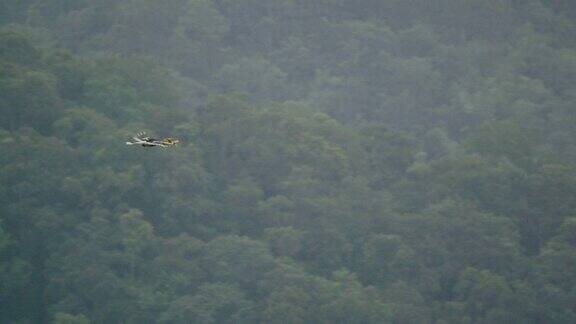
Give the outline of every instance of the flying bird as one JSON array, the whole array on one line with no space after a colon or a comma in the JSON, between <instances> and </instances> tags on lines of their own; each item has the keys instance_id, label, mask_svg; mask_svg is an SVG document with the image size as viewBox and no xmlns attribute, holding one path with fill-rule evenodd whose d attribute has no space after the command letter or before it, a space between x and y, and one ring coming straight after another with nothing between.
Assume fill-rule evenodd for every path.
<instances>
[{"instance_id":1,"label":"flying bird","mask_svg":"<svg viewBox=\"0 0 576 324\"><path fill-rule=\"evenodd\" d=\"M165 138L161 140L146 136L146 132L141 132L132 137L131 141L126 142L126 145L140 145L144 147L165 147L174 146L178 144L180 140L172 138Z\"/></svg>"}]
</instances>

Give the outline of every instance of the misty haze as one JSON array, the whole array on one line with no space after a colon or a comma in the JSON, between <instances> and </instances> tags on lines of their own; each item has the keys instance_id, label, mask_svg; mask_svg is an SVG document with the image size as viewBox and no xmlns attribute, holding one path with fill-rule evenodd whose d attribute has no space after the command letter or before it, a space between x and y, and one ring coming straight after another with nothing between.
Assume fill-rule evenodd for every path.
<instances>
[{"instance_id":1,"label":"misty haze","mask_svg":"<svg viewBox=\"0 0 576 324\"><path fill-rule=\"evenodd\" d=\"M576 324L576 0L0 0L0 324L389 324Z\"/></svg>"}]
</instances>

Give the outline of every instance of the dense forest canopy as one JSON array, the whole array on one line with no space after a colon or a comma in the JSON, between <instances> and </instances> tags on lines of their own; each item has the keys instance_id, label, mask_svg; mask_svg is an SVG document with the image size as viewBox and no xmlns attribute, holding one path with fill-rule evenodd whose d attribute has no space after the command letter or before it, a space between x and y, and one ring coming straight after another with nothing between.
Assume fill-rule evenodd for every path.
<instances>
[{"instance_id":1,"label":"dense forest canopy","mask_svg":"<svg viewBox=\"0 0 576 324\"><path fill-rule=\"evenodd\" d=\"M0 323L436 323L575 323L576 317L576 2L567 0L321 0L0 0ZM128 147L123 142L139 131L181 139L181 146L167 149Z\"/></svg>"}]
</instances>

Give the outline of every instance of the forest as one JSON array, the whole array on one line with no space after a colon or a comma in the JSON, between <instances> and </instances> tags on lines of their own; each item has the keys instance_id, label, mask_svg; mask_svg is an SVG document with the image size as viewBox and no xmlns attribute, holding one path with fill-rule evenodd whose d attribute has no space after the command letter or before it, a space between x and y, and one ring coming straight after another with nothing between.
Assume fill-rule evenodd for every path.
<instances>
[{"instance_id":1,"label":"forest","mask_svg":"<svg viewBox=\"0 0 576 324\"><path fill-rule=\"evenodd\" d=\"M15 324L249 323L444 324L576 323L576 0L0 0L0 323ZM125 141L142 130L153 136L179 138L180 145L168 148L125 146Z\"/></svg>"}]
</instances>

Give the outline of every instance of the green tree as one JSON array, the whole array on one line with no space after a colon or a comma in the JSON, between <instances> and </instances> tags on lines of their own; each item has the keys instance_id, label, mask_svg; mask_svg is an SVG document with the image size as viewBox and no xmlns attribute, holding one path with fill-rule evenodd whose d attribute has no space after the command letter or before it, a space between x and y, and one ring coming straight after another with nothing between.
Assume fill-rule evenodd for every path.
<instances>
[{"instance_id":1,"label":"green tree","mask_svg":"<svg viewBox=\"0 0 576 324\"><path fill-rule=\"evenodd\" d=\"M188 323L192 322L197 323L249 323L254 320L252 311L253 303L245 297L243 293L237 288L223 284L205 284L200 286L198 292L192 296L185 296L181 297L172 303L166 312L161 315L160 320L161 323Z\"/></svg>"}]
</instances>

